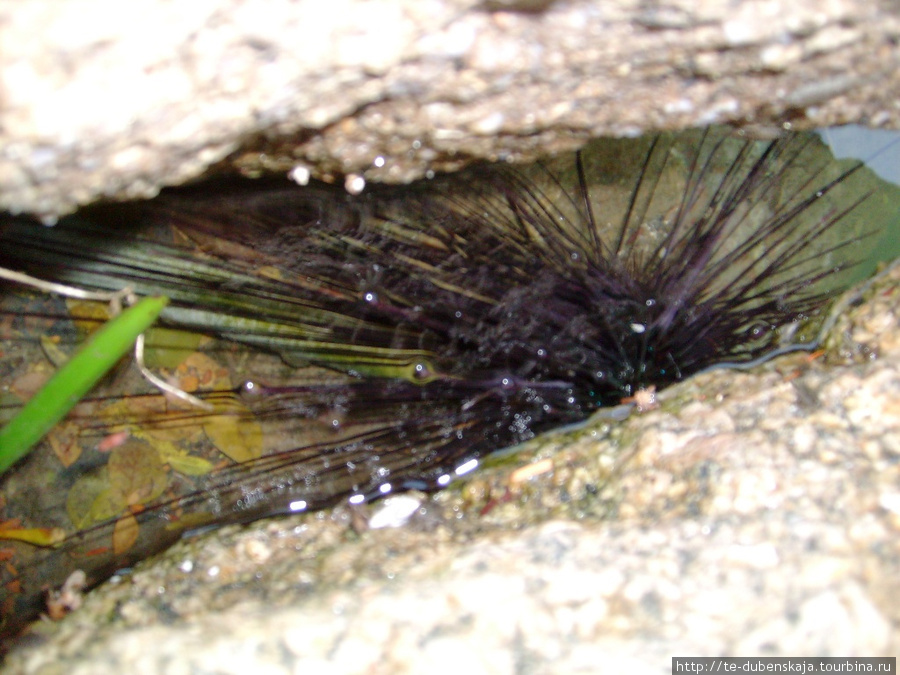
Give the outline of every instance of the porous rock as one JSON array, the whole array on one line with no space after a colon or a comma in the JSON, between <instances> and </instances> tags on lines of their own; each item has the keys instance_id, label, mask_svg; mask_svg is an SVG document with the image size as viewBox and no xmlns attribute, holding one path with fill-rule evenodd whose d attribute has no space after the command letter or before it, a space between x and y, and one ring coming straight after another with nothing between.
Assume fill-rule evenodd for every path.
<instances>
[{"instance_id":1,"label":"porous rock","mask_svg":"<svg viewBox=\"0 0 900 675\"><path fill-rule=\"evenodd\" d=\"M776 125L821 126L850 121L875 126L900 126L897 92L900 87L900 11L890 3L860 3L853 0L761 0L648 3L638 0L593 1L373 0L197 0L187 3L170 0L81 0L64 4L52 0L0 0L0 209L35 213L47 221L97 199L152 197L162 186L182 183L215 168L252 173L298 169L318 177L342 182L347 175L394 183L460 167L476 159L524 160L577 146L589 137L731 122L763 129Z\"/></svg>"}]
</instances>

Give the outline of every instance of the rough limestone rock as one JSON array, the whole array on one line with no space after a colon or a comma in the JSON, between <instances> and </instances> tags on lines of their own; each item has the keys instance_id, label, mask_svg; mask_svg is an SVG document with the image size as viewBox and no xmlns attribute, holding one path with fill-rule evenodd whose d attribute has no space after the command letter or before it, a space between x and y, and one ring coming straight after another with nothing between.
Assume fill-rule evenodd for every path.
<instances>
[{"instance_id":1,"label":"rough limestone rock","mask_svg":"<svg viewBox=\"0 0 900 675\"><path fill-rule=\"evenodd\" d=\"M862 3L851 0L714 0L649 3L639 0L329 0L134 0L124 3L113 0L0 0L0 209L34 212L48 220L95 199L147 197L219 165L249 172L291 170L341 182L351 175L395 183L458 167L477 158L520 160L576 146L590 136L635 134L641 130L732 122L765 128L784 123L815 127L850 121L899 128L900 10L892 3Z\"/></svg>"}]
</instances>

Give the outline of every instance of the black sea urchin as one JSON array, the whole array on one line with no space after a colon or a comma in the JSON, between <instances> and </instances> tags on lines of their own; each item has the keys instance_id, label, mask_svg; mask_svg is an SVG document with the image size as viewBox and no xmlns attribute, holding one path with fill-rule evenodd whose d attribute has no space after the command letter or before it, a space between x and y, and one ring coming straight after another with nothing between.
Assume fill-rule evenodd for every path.
<instances>
[{"instance_id":1,"label":"black sea urchin","mask_svg":"<svg viewBox=\"0 0 900 675\"><path fill-rule=\"evenodd\" d=\"M171 404L128 370L121 371L3 483L6 517L71 533L59 549L23 561L5 580L3 610L9 633L38 610L41 586L58 584L75 567L86 570L90 584L174 541L186 529L326 506L341 500L361 501L400 489L441 487L488 453L527 440L543 430L575 422L644 388L661 388L719 362L748 363L779 349L805 347L803 325L841 287L878 238L877 226L861 216L871 196L859 165L836 163L813 135L789 135L768 143L742 140L721 129L606 143L526 169L489 166L400 190L377 190L357 199L325 186L299 188L284 182L231 182L177 191L145 204L94 208L48 229L11 219L1 225L0 265L80 287L167 295L173 300L161 323L171 329L149 336L157 367L212 406L206 412ZM53 317L68 316L59 302L7 298L5 304L9 344ZM32 490L49 469L57 476L49 490ZM58 320L51 327L65 339L71 323ZM226 339L202 340L184 329ZM83 307L68 310L83 324ZM248 381L238 387L227 371Z\"/></svg>"}]
</instances>

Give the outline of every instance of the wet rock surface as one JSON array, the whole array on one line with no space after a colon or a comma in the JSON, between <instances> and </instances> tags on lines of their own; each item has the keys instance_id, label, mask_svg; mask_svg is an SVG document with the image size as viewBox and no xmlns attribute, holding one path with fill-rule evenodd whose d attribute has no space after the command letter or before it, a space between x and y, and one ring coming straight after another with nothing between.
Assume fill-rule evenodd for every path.
<instances>
[{"instance_id":1,"label":"wet rock surface","mask_svg":"<svg viewBox=\"0 0 900 675\"><path fill-rule=\"evenodd\" d=\"M89 0L75 4L38 0L0 0L0 209L35 213L48 221L98 199L144 198L216 168L250 173L291 170L342 183L347 175L393 184L456 168L475 160L522 160L574 148L593 135L632 135L644 130L730 123L768 128L785 122L812 127L851 121L872 126L900 126L895 93L900 85L900 14L888 3L750 0L736 4L725 0L655 4L636 1L483 2L479 0L199 1L136 0L125 5L109 0Z\"/></svg>"}]
</instances>

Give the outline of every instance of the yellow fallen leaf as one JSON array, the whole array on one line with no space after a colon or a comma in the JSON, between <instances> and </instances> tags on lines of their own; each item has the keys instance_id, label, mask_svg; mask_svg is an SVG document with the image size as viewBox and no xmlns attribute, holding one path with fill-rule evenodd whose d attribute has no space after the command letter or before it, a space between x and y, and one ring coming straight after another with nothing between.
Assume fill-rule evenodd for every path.
<instances>
[{"instance_id":1,"label":"yellow fallen leaf","mask_svg":"<svg viewBox=\"0 0 900 675\"><path fill-rule=\"evenodd\" d=\"M94 301L71 299L66 299L66 306L80 336L85 337L96 330L107 322L111 317L108 303Z\"/></svg>"},{"instance_id":2,"label":"yellow fallen leaf","mask_svg":"<svg viewBox=\"0 0 900 675\"><path fill-rule=\"evenodd\" d=\"M160 456L161 461L168 464L175 471L184 475L195 476L204 475L210 472L214 467L213 463L201 457L188 454L187 452L178 448L171 443L160 441L153 444Z\"/></svg>"},{"instance_id":3,"label":"yellow fallen leaf","mask_svg":"<svg viewBox=\"0 0 900 675\"><path fill-rule=\"evenodd\" d=\"M125 512L117 521L114 527L112 540L114 554L119 555L129 550L137 540L139 532L139 524L134 515L130 512Z\"/></svg>"},{"instance_id":4,"label":"yellow fallen leaf","mask_svg":"<svg viewBox=\"0 0 900 675\"><path fill-rule=\"evenodd\" d=\"M108 427L111 432L127 429L133 437L143 438L152 444L151 438L166 441L190 443L202 437L202 431L183 410L172 410L162 394L157 396L145 396L125 397L103 408L100 412L104 420L110 420L116 422Z\"/></svg>"},{"instance_id":5,"label":"yellow fallen leaf","mask_svg":"<svg viewBox=\"0 0 900 675\"><path fill-rule=\"evenodd\" d=\"M200 345L211 340L207 337L197 333L166 328L152 327L145 333L145 348L144 353L145 363L150 369L165 368L175 368L195 352Z\"/></svg>"},{"instance_id":6,"label":"yellow fallen leaf","mask_svg":"<svg viewBox=\"0 0 900 675\"><path fill-rule=\"evenodd\" d=\"M5 540L13 540L25 542L36 546L47 547L54 547L59 545L66 537L65 531L60 528L0 528L0 539Z\"/></svg>"},{"instance_id":7,"label":"yellow fallen leaf","mask_svg":"<svg viewBox=\"0 0 900 675\"><path fill-rule=\"evenodd\" d=\"M262 427L258 421L250 416L250 412L241 404L235 401L231 406L234 410L233 414L216 415L206 418L203 427L205 433L218 450L234 461L239 463L258 458L262 455L263 447L263 432Z\"/></svg>"},{"instance_id":8,"label":"yellow fallen leaf","mask_svg":"<svg viewBox=\"0 0 900 675\"><path fill-rule=\"evenodd\" d=\"M81 443L80 433L81 429L77 424L70 422L64 421L59 424L47 435L47 439L54 453L57 457L64 467L68 467L78 460L83 451Z\"/></svg>"},{"instance_id":9,"label":"yellow fallen leaf","mask_svg":"<svg viewBox=\"0 0 900 675\"><path fill-rule=\"evenodd\" d=\"M158 452L147 444L137 439L130 439L111 452L107 467L110 487L115 503L124 507L144 504L159 496L167 487L169 478L160 459Z\"/></svg>"},{"instance_id":10,"label":"yellow fallen leaf","mask_svg":"<svg viewBox=\"0 0 900 675\"><path fill-rule=\"evenodd\" d=\"M77 531L118 516L125 507L121 500L117 500L110 489L107 468L103 466L80 477L69 490L67 497L66 508L69 517Z\"/></svg>"}]
</instances>

